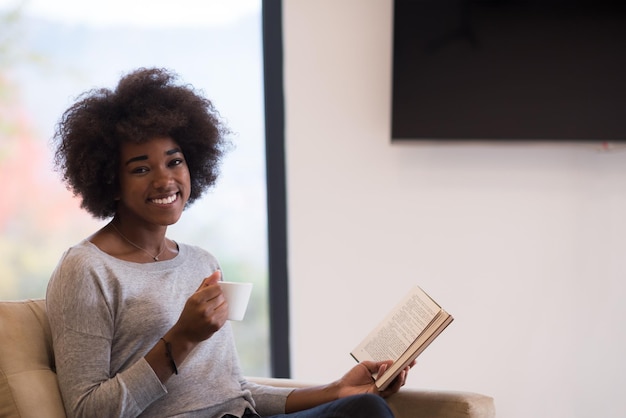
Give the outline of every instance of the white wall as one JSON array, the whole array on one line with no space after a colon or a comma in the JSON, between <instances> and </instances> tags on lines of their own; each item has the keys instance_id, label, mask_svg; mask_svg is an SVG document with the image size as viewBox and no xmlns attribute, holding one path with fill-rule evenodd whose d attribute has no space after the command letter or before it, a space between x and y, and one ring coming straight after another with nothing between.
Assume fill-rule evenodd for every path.
<instances>
[{"instance_id":1,"label":"white wall","mask_svg":"<svg viewBox=\"0 0 626 418\"><path fill-rule=\"evenodd\" d=\"M499 417L626 417L622 398L626 382L626 304L620 303L625 294L626 260L626 149L603 150L596 144L580 145L480 144L399 144L390 142L391 36L392 0L284 0L284 22L289 249L291 305L292 369L295 378L323 382L337 377L354 364L348 353L412 284L420 284L457 318L420 358L408 381L410 387L476 391L494 396Z\"/></svg>"}]
</instances>

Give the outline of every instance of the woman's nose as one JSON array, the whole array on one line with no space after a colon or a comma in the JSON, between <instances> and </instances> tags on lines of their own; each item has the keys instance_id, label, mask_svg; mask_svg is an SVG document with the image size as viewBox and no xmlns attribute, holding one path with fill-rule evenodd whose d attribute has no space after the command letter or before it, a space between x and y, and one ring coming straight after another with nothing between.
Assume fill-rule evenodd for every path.
<instances>
[{"instance_id":1,"label":"woman's nose","mask_svg":"<svg viewBox=\"0 0 626 418\"><path fill-rule=\"evenodd\" d=\"M153 170L153 187L157 189L166 187L172 182L173 178L172 173L167 168L164 167Z\"/></svg>"}]
</instances>

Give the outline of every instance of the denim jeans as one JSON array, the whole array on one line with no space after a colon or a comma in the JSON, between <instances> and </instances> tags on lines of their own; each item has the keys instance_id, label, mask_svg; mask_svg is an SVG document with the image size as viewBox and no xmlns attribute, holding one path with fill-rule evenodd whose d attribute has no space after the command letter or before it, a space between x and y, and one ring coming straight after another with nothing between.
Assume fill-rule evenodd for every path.
<instances>
[{"instance_id":1,"label":"denim jeans","mask_svg":"<svg viewBox=\"0 0 626 418\"><path fill-rule=\"evenodd\" d=\"M342 398L310 409L292 413L269 416L264 418L393 418L394 416L384 399L376 395L368 394L363 394ZM248 418L259 417L257 414L247 412L243 418Z\"/></svg>"}]
</instances>

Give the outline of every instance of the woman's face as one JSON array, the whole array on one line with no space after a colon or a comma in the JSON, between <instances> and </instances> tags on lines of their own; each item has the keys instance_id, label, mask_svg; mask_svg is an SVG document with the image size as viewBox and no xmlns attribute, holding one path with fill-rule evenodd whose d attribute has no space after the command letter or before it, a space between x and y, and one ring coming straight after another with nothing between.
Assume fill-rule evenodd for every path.
<instances>
[{"instance_id":1,"label":"woman's face","mask_svg":"<svg viewBox=\"0 0 626 418\"><path fill-rule=\"evenodd\" d=\"M190 174L182 151L176 142L170 137L157 137L140 144L128 143L122 144L120 166L120 192L117 210L117 216L136 225L144 224L144 226L156 225L165 226L176 223L182 214L191 191Z\"/></svg>"}]
</instances>

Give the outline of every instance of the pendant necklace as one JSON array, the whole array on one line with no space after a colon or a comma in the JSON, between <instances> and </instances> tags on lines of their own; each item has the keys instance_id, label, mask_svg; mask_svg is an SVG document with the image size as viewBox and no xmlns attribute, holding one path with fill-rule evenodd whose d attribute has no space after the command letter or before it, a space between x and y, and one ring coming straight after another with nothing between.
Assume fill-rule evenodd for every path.
<instances>
[{"instance_id":1,"label":"pendant necklace","mask_svg":"<svg viewBox=\"0 0 626 418\"><path fill-rule=\"evenodd\" d=\"M165 244L165 240L166 238L164 237L162 245L163 247L161 251L156 255L152 255L150 252L136 244L129 239L111 222L110 224L120 236L130 244L136 248L143 251L144 252L150 256L155 262L159 261L159 257L163 254L167 247Z\"/></svg>"}]
</instances>

